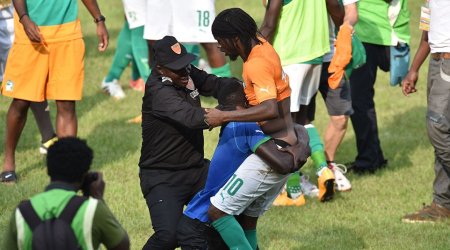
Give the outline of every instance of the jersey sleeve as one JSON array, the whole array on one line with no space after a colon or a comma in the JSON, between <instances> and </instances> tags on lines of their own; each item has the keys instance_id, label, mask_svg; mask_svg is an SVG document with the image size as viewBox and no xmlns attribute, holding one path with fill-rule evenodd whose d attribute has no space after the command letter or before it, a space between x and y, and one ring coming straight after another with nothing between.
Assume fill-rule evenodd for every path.
<instances>
[{"instance_id":1,"label":"jersey sleeve","mask_svg":"<svg viewBox=\"0 0 450 250\"><path fill-rule=\"evenodd\" d=\"M252 59L252 62L246 66L246 73L248 77L251 82L245 84L252 84L255 96L258 103L260 103L270 99L277 99L277 90L274 78L274 71L272 68L270 63L266 60L257 58L259 59Z\"/></svg>"},{"instance_id":2,"label":"jersey sleeve","mask_svg":"<svg viewBox=\"0 0 450 250\"><path fill-rule=\"evenodd\" d=\"M258 123L250 122L250 123L246 123L246 135L247 143L252 151L253 152L255 152L258 147L262 144L266 142L272 138L264 133L261 128L256 124Z\"/></svg>"},{"instance_id":3,"label":"jersey sleeve","mask_svg":"<svg viewBox=\"0 0 450 250\"><path fill-rule=\"evenodd\" d=\"M93 241L99 240L97 242L105 245L108 250L115 247L125 238L127 233L116 219L110 210L104 202L99 200L96 211L94 215L93 223L92 228L92 235Z\"/></svg>"}]
</instances>

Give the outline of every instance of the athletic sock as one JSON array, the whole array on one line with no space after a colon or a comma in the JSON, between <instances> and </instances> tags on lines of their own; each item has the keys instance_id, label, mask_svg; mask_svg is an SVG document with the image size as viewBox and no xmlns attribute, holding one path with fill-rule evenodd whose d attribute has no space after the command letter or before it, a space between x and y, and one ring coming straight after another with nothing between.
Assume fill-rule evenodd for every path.
<instances>
[{"instance_id":1,"label":"athletic sock","mask_svg":"<svg viewBox=\"0 0 450 250\"><path fill-rule=\"evenodd\" d=\"M228 63L226 63L226 64L220 67L215 68L211 68L211 73L217 76L222 77L229 77L233 76L231 74L230 64Z\"/></svg>"},{"instance_id":2,"label":"athletic sock","mask_svg":"<svg viewBox=\"0 0 450 250\"><path fill-rule=\"evenodd\" d=\"M246 237L244 231L240 225L237 221L233 215L227 215L217 220L212 223L213 227L218 231L222 238L230 249L231 250L251 250L253 249Z\"/></svg>"},{"instance_id":3,"label":"athletic sock","mask_svg":"<svg viewBox=\"0 0 450 250\"><path fill-rule=\"evenodd\" d=\"M300 182L300 173L298 172L294 172L296 173L292 173L288 178L286 185L286 189L288 197L292 199L296 199L301 196L302 192Z\"/></svg>"},{"instance_id":4,"label":"athletic sock","mask_svg":"<svg viewBox=\"0 0 450 250\"><path fill-rule=\"evenodd\" d=\"M245 235L253 250L256 250L257 248L257 236L256 229L251 229L253 230L244 230Z\"/></svg>"},{"instance_id":5,"label":"athletic sock","mask_svg":"<svg viewBox=\"0 0 450 250\"><path fill-rule=\"evenodd\" d=\"M324 147L321 141L319 134L317 130L314 126L313 124L308 124L304 126L307 130L310 140L309 144L311 149L311 157L313 161L316 172L319 172L322 168L327 167L327 163L326 158L324 151Z\"/></svg>"}]
</instances>

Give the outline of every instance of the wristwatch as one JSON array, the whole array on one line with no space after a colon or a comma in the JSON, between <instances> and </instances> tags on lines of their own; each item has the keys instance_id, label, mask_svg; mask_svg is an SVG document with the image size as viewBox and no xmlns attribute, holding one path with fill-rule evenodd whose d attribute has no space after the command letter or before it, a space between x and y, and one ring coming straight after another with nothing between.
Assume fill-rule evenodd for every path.
<instances>
[{"instance_id":1,"label":"wristwatch","mask_svg":"<svg viewBox=\"0 0 450 250\"><path fill-rule=\"evenodd\" d=\"M106 18L102 15L101 15L93 20L95 21L93 22L97 23L101 22L105 22Z\"/></svg>"}]
</instances>

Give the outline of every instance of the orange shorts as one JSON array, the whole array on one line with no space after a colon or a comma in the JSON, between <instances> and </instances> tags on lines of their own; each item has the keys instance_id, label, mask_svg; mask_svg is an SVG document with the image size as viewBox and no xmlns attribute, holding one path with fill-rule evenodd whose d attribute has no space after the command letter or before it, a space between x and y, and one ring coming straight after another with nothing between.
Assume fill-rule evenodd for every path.
<instances>
[{"instance_id":1,"label":"orange shorts","mask_svg":"<svg viewBox=\"0 0 450 250\"><path fill-rule=\"evenodd\" d=\"M8 96L13 98L37 102L43 101L47 99L54 100L81 100L84 77L84 60L85 46L82 38L63 42L45 44L20 44L14 43L10 51L7 61L1 92L4 96Z\"/></svg>"}]
</instances>

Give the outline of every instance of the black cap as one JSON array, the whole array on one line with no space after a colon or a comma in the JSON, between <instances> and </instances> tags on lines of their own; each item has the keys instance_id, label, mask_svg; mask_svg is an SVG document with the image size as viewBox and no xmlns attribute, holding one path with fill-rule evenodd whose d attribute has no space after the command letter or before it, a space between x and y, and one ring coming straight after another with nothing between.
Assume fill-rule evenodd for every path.
<instances>
[{"instance_id":1,"label":"black cap","mask_svg":"<svg viewBox=\"0 0 450 250\"><path fill-rule=\"evenodd\" d=\"M163 66L173 70L178 70L184 68L190 64L190 63L196 59L196 56L190 53L187 53L186 48L176 40L176 38L172 36L166 36L160 40L157 40L153 45L155 64Z\"/></svg>"}]
</instances>

